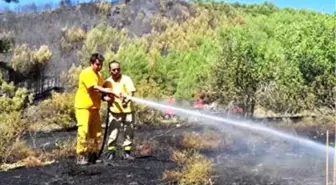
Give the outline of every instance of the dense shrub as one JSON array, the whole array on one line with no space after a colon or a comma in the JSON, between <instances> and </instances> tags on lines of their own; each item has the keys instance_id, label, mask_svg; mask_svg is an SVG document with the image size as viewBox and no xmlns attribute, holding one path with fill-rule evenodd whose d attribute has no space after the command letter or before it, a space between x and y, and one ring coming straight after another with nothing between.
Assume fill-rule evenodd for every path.
<instances>
[{"instance_id":1,"label":"dense shrub","mask_svg":"<svg viewBox=\"0 0 336 185\"><path fill-rule=\"evenodd\" d=\"M60 46L62 51L64 52L68 52L74 49L75 49L79 48L82 44L83 40L86 38L86 34L84 30L80 28L72 27L64 27L66 28L62 28L62 37L60 41Z\"/></svg>"},{"instance_id":2,"label":"dense shrub","mask_svg":"<svg viewBox=\"0 0 336 185\"><path fill-rule=\"evenodd\" d=\"M52 98L45 100L38 104L33 106L29 107L25 114L28 120L32 123L42 123L46 127L54 125L59 125L61 129L74 126L75 119L74 110L74 93L52 93Z\"/></svg>"},{"instance_id":3,"label":"dense shrub","mask_svg":"<svg viewBox=\"0 0 336 185\"><path fill-rule=\"evenodd\" d=\"M2 120L0 124L0 163L6 161L8 157L12 154L12 150L11 148L13 143L21 137L23 133L28 127L28 125L25 119L22 119L21 114L20 112L12 111L14 112L6 113L0 113Z\"/></svg>"},{"instance_id":4,"label":"dense shrub","mask_svg":"<svg viewBox=\"0 0 336 185\"><path fill-rule=\"evenodd\" d=\"M43 69L50 60L52 55L52 54L48 46L44 45L40 46L39 49L35 50L36 49L31 49L27 44L23 44L23 45L16 47L14 50L13 56L11 62L12 68L16 71L27 76L30 75L35 74L39 75L44 72Z\"/></svg>"},{"instance_id":5,"label":"dense shrub","mask_svg":"<svg viewBox=\"0 0 336 185\"><path fill-rule=\"evenodd\" d=\"M16 88L12 83L8 83L4 81L0 74L0 91L2 94L0 97L0 115L2 119L0 123L0 162L6 160L9 155L11 155L12 149L11 151L11 146L14 142L20 138L28 126L27 120L22 117L22 111L25 106L31 100L31 96L28 93L26 89L20 88Z\"/></svg>"},{"instance_id":6,"label":"dense shrub","mask_svg":"<svg viewBox=\"0 0 336 185\"><path fill-rule=\"evenodd\" d=\"M168 181L177 182L177 184L181 185L192 184L198 185L205 184L211 184L212 168L212 162L204 156L199 153L198 151L192 150L185 150L183 151L173 151L172 158L172 160L182 167L181 168L180 170L166 170L163 174L163 179Z\"/></svg>"},{"instance_id":7,"label":"dense shrub","mask_svg":"<svg viewBox=\"0 0 336 185\"><path fill-rule=\"evenodd\" d=\"M0 35L0 53L6 53L10 51L12 47L12 46L14 43L14 36L12 32L1 32Z\"/></svg>"}]
</instances>

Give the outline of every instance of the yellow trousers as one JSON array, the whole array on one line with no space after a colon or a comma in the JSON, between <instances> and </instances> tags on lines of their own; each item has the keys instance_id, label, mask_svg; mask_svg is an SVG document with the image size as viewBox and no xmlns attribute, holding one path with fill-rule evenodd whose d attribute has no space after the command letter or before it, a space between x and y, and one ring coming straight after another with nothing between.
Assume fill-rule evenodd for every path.
<instances>
[{"instance_id":1,"label":"yellow trousers","mask_svg":"<svg viewBox=\"0 0 336 185\"><path fill-rule=\"evenodd\" d=\"M102 129L101 125L101 121L99 111L98 109L93 110L85 109L76 109L75 111L77 122L78 131L77 132L77 142L76 151L77 155L84 155L88 153L89 152L98 152L101 142Z\"/></svg>"}]
</instances>

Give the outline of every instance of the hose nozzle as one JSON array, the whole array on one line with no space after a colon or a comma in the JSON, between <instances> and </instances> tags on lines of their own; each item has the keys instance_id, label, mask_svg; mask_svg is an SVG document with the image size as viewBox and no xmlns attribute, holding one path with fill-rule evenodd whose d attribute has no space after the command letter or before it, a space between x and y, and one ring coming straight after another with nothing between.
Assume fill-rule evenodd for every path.
<instances>
[{"instance_id":1,"label":"hose nozzle","mask_svg":"<svg viewBox=\"0 0 336 185\"><path fill-rule=\"evenodd\" d=\"M121 93L120 94L119 96L122 101L123 106L127 106L127 104L129 100L129 98L127 97L128 96Z\"/></svg>"}]
</instances>

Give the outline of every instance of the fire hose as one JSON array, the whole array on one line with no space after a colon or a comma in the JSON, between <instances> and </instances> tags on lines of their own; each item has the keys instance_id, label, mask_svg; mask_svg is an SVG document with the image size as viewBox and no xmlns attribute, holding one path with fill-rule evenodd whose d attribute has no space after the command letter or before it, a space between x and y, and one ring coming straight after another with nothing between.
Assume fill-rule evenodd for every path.
<instances>
[{"instance_id":1,"label":"fire hose","mask_svg":"<svg viewBox=\"0 0 336 185\"><path fill-rule=\"evenodd\" d=\"M109 118L110 108L108 106L107 104L107 108L105 122L104 134L101 147L98 154L97 159L100 158L101 155L104 150L105 146L105 144L108 132L109 124ZM108 102L107 103L108 105Z\"/></svg>"}]
</instances>

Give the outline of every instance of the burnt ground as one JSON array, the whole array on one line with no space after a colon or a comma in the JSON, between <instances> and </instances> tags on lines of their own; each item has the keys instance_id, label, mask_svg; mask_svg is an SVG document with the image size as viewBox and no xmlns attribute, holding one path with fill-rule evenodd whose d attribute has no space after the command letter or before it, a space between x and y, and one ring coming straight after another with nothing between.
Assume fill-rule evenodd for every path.
<instances>
[{"instance_id":1,"label":"burnt ground","mask_svg":"<svg viewBox=\"0 0 336 185\"><path fill-rule=\"evenodd\" d=\"M193 125L179 127L171 126L155 126L145 125L137 128L136 137L139 143L150 140L157 142L156 149L153 149L152 156L140 157L133 161L116 160L112 165L97 164L88 166L79 167L74 164L74 157L63 158L52 164L40 167L26 168L19 168L0 173L0 184L13 185L66 185L70 184L77 185L93 184L97 185L110 184L120 185L155 184L174 184L171 182L166 182L162 180L162 174L165 170L178 168L177 166L170 158L170 148L182 149L181 143L181 139L184 133L194 131L196 132L201 131L205 128ZM325 162L324 157L317 157L312 153L297 146L292 146L285 142L277 141L254 136L252 134L247 137L241 137L241 135L232 136L227 147L216 150L201 151L201 153L207 156L213 163L214 174L212 180L213 184L224 185L312 185L324 184L325 174L324 168ZM28 144L46 148L46 150L53 148L55 144L58 140L74 138L76 130L71 130L41 134L37 134L34 143L27 135L27 140ZM224 132L223 135L230 136L229 132Z\"/></svg>"}]
</instances>

